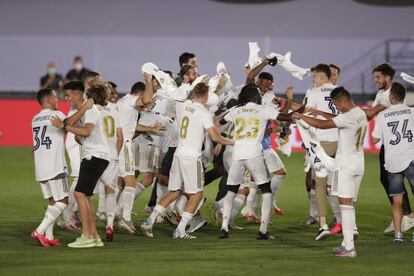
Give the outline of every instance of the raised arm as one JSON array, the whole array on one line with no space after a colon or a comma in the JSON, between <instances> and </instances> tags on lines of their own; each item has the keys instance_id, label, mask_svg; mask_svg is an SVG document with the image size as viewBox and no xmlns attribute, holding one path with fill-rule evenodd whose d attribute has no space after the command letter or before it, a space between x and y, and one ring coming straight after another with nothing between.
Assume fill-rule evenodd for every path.
<instances>
[{"instance_id":1,"label":"raised arm","mask_svg":"<svg viewBox=\"0 0 414 276\"><path fill-rule=\"evenodd\" d=\"M138 107L142 107L140 106L148 104L152 102L154 92L152 83L153 75L146 73L144 73L144 78L146 83L145 85L145 89L143 95L141 99L142 100L138 99L137 100L136 106Z\"/></svg>"},{"instance_id":2,"label":"raised arm","mask_svg":"<svg viewBox=\"0 0 414 276\"><path fill-rule=\"evenodd\" d=\"M265 66L269 64L269 60L265 58L260 64L248 72L250 73L247 74L246 83L247 84L253 84L255 83L255 79L258 74L262 71Z\"/></svg>"}]
</instances>

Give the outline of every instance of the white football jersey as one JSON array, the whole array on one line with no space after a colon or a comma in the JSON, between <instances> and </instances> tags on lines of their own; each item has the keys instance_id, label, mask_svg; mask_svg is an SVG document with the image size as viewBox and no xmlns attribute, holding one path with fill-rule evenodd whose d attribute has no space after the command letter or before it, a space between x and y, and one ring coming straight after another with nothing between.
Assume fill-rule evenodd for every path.
<instances>
[{"instance_id":1,"label":"white football jersey","mask_svg":"<svg viewBox=\"0 0 414 276\"><path fill-rule=\"evenodd\" d=\"M135 104L139 96L128 93L117 102L117 109L119 113L120 122L123 132L124 141L131 141L135 133L138 117L139 113L135 106Z\"/></svg>"},{"instance_id":2,"label":"white football jersey","mask_svg":"<svg viewBox=\"0 0 414 276\"><path fill-rule=\"evenodd\" d=\"M318 87L315 87L306 93L306 97L307 101L306 106L312 108L325 112L333 114L338 114L338 112L330 95L330 94L337 86L330 83L326 83ZM338 140L338 129L316 129L316 137L319 141L326 142L333 142ZM317 118L323 120L327 120L321 116L317 116Z\"/></svg>"},{"instance_id":3,"label":"white football jersey","mask_svg":"<svg viewBox=\"0 0 414 276\"><path fill-rule=\"evenodd\" d=\"M276 107L276 105L273 101L273 100L275 97L274 93L272 92L274 91L269 91L265 93L262 96L262 105L270 105L274 107Z\"/></svg>"},{"instance_id":4,"label":"white football jersey","mask_svg":"<svg viewBox=\"0 0 414 276\"><path fill-rule=\"evenodd\" d=\"M355 107L347 112L339 115L332 119L338 129L338 149L336 155L336 159L341 168L338 169L345 169L357 175L362 175L364 172L364 156L363 145L368 123L365 112L359 107Z\"/></svg>"},{"instance_id":5,"label":"white football jersey","mask_svg":"<svg viewBox=\"0 0 414 276\"><path fill-rule=\"evenodd\" d=\"M72 133L68 132L66 137L65 146L70 160L71 176L74 177L78 177L79 175L79 171L81 159L81 146L75 139L75 135ZM68 114L68 118L74 114L79 110L76 109L71 109ZM75 122L75 126L80 126L79 122Z\"/></svg>"},{"instance_id":6,"label":"white football jersey","mask_svg":"<svg viewBox=\"0 0 414 276\"><path fill-rule=\"evenodd\" d=\"M262 154L262 142L268 119L269 120L276 120L279 113L279 111L269 105L263 106L253 103L248 103L244 106L238 107L229 111L223 118L228 122L232 122L235 127L234 139L235 139L233 159L236 160L250 159Z\"/></svg>"},{"instance_id":7,"label":"white football jersey","mask_svg":"<svg viewBox=\"0 0 414 276\"><path fill-rule=\"evenodd\" d=\"M153 127L157 122L166 125L163 119L160 114L155 114L154 112L150 111L141 111L140 114L138 123L141 125L149 127ZM138 139L140 144L145 144L152 145L158 148L160 148L163 141L163 133L147 132L148 133L143 133L139 135Z\"/></svg>"},{"instance_id":8,"label":"white football jersey","mask_svg":"<svg viewBox=\"0 0 414 276\"><path fill-rule=\"evenodd\" d=\"M83 126L88 123L95 125L89 137L82 138L82 158L91 158L92 156L110 161L110 153L108 145L104 133L103 118L102 120L101 114L96 105L93 105L92 108L86 110L83 116L79 121Z\"/></svg>"},{"instance_id":9,"label":"white football jersey","mask_svg":"<svg viewBox=\"0 0 414 276\"><path fill-rule=\"evenodd\" d=\"M404 104L400 104L396 105L393 105L378 114L374 130L372 134L373 137L384 140L383 142L385 153L385 165L386 170L392 173L398 173L404 171L414 159L414 145L413 141L414 123L414 110Z\"/></svg>"},{"instance_id":10,"label":"white football jersey","mask_svg":"<svg viewBox=\"0 0 414 276\"><path fill-rule=\"evenodd\" d=\"M110 154L110 160L118 160L117 141L117 129L121 128L119 120L119 112L114 109L109 108L111 107L97 105L97 107L100 112L101 117L103 122L103 131L109 148Z\"/></svg>"},{"instance_id":11,"label":"white football jersey","mask_svg":"<svg viewBox=\"0 0 414 276\"><path fill-rule=\"evenodd\" d=\"M154 107L152 108L152 112L157 113L159 113L169 117L170 118L174 118L175 110L175 105L174 101L171 97L171 93L168 93L161 89L156 92L155 96L156 98Z\"/></svg>"},{"instance_id":12,"label":"white football jersey","mask_svg":"<svg viewBox=\"0 0 414 276\"><path fill-rule=\"evenodd\" d=\"M389 98L390 90L390 89L386 90L379 90L376 95L375 99L372 105L373 106L375 106L379 104L384 105L382 106L387 107L391 106L391 103Z\"/></svg>"},{"instance_id":13,"label":"white football jersey","mask_svg":"<svg viewBox=\"0 0 414 276\"><path fill-rule=\"evenodd\" d=\"M196 158L201 156L201 151L205 138L206 130L214 126L212 115L202 104L194 102L188 100L183 103L177 103L177 122L179 135L178 138L178 145L175 154L178 156Z\"/></svg>"},{"instance_id":14,"label":"white football jersey","mask_svg":"<svg viewBox=\"0 0 414 276\"><path fill-rule=\"evenodd\" d=\"M36 181L44 181L52 179L62 173L67 173L67 169L65 157L64 130L54 127L49 120L54 117L58 117L62 120L64 120L66 116L60 111L47 109L43 109L33 117L32 122L33 151L34 155Z\"/></svg>"}]
</instances>

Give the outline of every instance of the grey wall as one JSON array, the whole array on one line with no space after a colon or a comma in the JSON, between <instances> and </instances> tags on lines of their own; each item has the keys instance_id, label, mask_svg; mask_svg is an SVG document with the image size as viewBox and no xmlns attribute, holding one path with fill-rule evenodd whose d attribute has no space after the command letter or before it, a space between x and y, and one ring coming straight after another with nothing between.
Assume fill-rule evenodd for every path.
<instances>
[{"instance_id":1,"label":"grey wall","mask_svg":"<svg viewBox=\"0 0 414 276\"><path fill-rule=\"evenodd\" d=\"M293 61L302 66L309 67L318 62L335 63L344 68L343 84L356 92L360 92L362 73L368 79L371 66L383 60L384 48L381 42L388 38L397 37L406 38L413 37L413 7L388 8L362 5L349 0L297 0L271 4L255 5L234 5L205 0L145 1L74 0L70 1L56 1L51 0L29 1L16 0L12 1L0 1L0 90L37 90L39 76L44 74L46 64L50 59L57 63L59 72L69 71L74 55L83 55L87 67L102 73L105 79L112 80L120 85L121 90L127 90L133 82L141 78L139 69L142 62L151 61L166 69L178 71L178 55L185 50L195 52L199 59L201 72L213 75L218 61L223 60L231 73L234 82L238 83L244 80L242 68L248 57L248 41L258 41L264 53L274 51L282 53L291 50L293 54ZM292 78L279 68L269 68L276 76L278 91L291 84L300 92L310 86L310 80L300 81ZM372 91L373 86L364 88ZM377 45L374 51L369 51Z\"/></svg>"}]
</instances>

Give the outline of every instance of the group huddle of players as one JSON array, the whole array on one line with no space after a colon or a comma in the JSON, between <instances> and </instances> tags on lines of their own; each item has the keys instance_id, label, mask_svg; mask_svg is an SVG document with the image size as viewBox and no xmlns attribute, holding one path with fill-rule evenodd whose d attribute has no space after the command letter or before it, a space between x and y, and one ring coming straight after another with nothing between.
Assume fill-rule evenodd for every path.
<instances>
[{"instance_id":1,"label":"group huddle of players","mask_svg":"<svg viewBox=\"0 0 414 276\"><path fill-rule=\"evenodd\" d=\"M149 216L139 227L144 236L154 237L154 224L164 222L174 225L173 239L196 239L193 233L201 229L207 222L199 213L205 201L203 187L220 178L220 182L214 205L216 216L222 223L219 233L219 239L228 239L230 230L243 229L234 223L239 212L251 222L260 224L257 239L266 240L275 239L268 231L272 212L280 215L284 212L275 204L275 196L287 173L271 142L276 142L281 153L289 156L291 151L289 139L291 125L296 125L300 132L305 150L306 184L311 206L306 224L320 223L315 241L340 233L344 234L341 245L333 249L335 256L356 257L354 240L358 235L354 207L364 171L363 141L366 133L368 120L378 117L373 135L375 143L382 139L382 170L381 179L393 205L393 220L394 242L403 242L403 232L414 226L414 221L403 182L404 176L414 185L414 148L412 144L414 121L409 107L404 104L405 86L392 80L396 71L388 64L381 64L374 68L373 75L380 90L372 107L363 109L355 105L349 92L343 87L336 86L341 70L335 65L319 64L309 69L303 69L291 63L286 56L272 54L257 60L252 59L246 67L246 82L238 86L233 85L223 63L218 64L217 75L211 78L198 72L198 63L195 54L183 53L179 59L181 68L177 78L169 71L164 71L149 62L142 66L144 81L135 83L127 94L118 100L115 83L106 81L96 72L86 72L82 80L68 82L63 87L65 98L72 110L66 115L58 110L58 97L53 89L38 90L37 99L42 109L32 120L33 139L36 179L40 184L43 195L49 202L44 219L31 235L42 247L58 246L61 242L52 235L55 222L69 230L82 230L81 236L67 246L74 248L104 247L96 226L96 218L106 223L105 241L112 241L114 236L114 221L121 228L134 235L138 231L131 218L134 203L147 187L152 186L151 198L145 209ZM282 67L299 79L312 75L313 87L308 90L302 104L293 102L293 87L287 87L284 97L277 97L273 91L273 75L263 71L265 67L284 63ZM330 203L335 217L330 227L327 222L327 198ZM69 157L73 181L69 188L65 149ZM96 192L99 196L98 209L95 213L91 197Z\"/></svg>"}]
</instances>

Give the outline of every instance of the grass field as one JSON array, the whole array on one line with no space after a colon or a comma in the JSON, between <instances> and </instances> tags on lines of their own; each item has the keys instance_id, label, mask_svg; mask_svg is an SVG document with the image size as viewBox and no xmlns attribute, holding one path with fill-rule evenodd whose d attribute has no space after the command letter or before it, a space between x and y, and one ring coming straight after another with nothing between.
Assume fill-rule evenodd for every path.
<instances>
[{"instance_id":1,"label":"grass field","mask_svg":"<svg viewBox=\"0 0 414 276\"><path fill-rule=\"evenodd\" d=\"M255 236L258 229L258 225L249 225L239 218L238 222L245 230L231 232L231 238L223 241L218 239L218 226L211 221L201 232L197 233L198 240L173 240L170 236L173 230L167 225L155 225L155 239L146 238L141 235L131 236L124 232L116 234L114 242L105 244L104 248L75 250L65 246L79 234L56 229L54 234L63 241L63 246L56 248L41 248L29 237L30 233L42 219L46 202L42 198L39 186L34 180L33 162L30 148L0 148L0 275L62 275L67 273L71 275L211 275L329 275L414 275L414 244L410 244L411 232L406 234L406 243L401 245L392 245L390 236L384 236L383 231L390 221L390 208L378 178L377 155L366 154L366 171L360 192L357 210L357 221L360 231L360 237L356 243L358 258L352 259L335 258L331 253L331 248L339 244L341 236L332 237L325 241L313 241L314 236L317 230L316 226L303 227L298 224L307 214L308 202L304 186L303 159L302 154L294 154L290 159L283 159L288 170L288 176L279 192L278 203L285 211L285 215L272 218L271 233L276 234L276 239L271 241L256 241ZM137 225L147 216L142 212L149 195L148 191L135 203L134 212L139 214L132 218ZM206 206L211 207L218 184L212 184L205 190L208 200ZM202 213L209 219L209 208L204 207ZM104 224L98 223L100 232L104 233Z\"/></svg>"}]
</instances>

